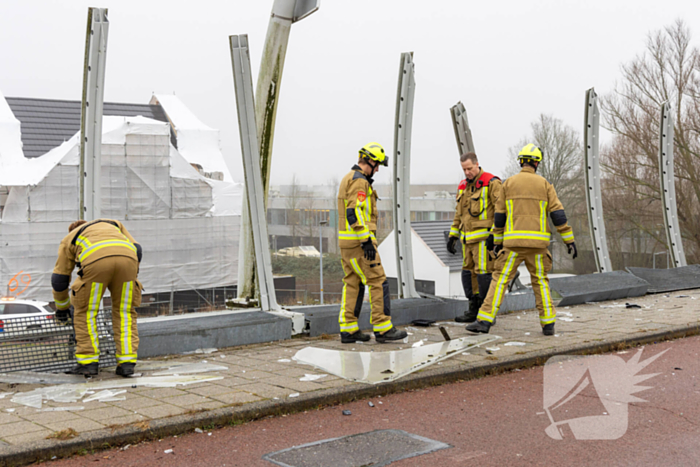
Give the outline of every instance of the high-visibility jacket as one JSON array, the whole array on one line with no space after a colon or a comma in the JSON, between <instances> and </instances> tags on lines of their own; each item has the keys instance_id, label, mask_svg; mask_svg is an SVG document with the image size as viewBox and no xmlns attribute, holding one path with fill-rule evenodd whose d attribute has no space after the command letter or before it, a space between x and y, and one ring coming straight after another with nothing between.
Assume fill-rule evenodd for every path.
<instances>
[{"instance_id":1,"label":"high-visibility jacket","mask_svg":"<svg viewBox=\"0 0 700 467\"><path fill-rule=\"evenodd\" d=\"M53 271L52 280L53 295L57 308L61 310L66 309L70 306L69 292L68 288L72 272L76 265L81 268L108 256L126 256L140 262L141 254L141 248L120 221L107 219L97 219L76 228L67 235L60 243L57 260Z\"/></svg>"},{"instance_id":2,"label":"high-visibility jacket","mask_svg":"<svg viewBox=\"0 0 700 467\"><path fill-rule=\"evenodd\" d=\"M456 210L453 223L450 230L450 236L458 237L466 244L478 243L487 239L493 226L496 203L501 196L502 190L502 184L499 178L480 169L479 174L469 183L465 178L460 184L458 189Z\"/></svg>"},{"instance_id":3,"label":"high-visibility jacket","mask_svg":"<svg viewBox=\"0 0 700 467\"><path fill-rule=\"evenodd\" d=\"M572 229L568 224L564 208L557 196L555 189L546 179L536 173L531 166L525 165L518 174L508 178L503 184L503 194L496 204L496 211L494 225L494 243L503 243L504 247L546 248L549 244L551 237L551 232L547 218L549 214L553 224L566 244L574 243L574 235Z\"/></svg>"},{"instance_id":4,"label":"high-visibility jacket","mask_svg":"<svg viewBox=\"0 0 700 467\"><path fill-rule=\"evenodd\" d=\"M352 169L341 181L337 198L338 214L338 228L339 248L355 248L371 238L376 247L377 211L377 194L372 188L372 179L365 176L360 167L355 164Z\"/></svg>"}]
</instances>

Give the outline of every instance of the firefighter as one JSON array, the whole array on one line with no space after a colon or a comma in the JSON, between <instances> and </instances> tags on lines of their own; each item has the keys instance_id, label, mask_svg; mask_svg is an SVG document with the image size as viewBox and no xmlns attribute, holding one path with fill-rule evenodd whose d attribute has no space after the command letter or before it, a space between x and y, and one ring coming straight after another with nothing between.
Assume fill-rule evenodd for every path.
<instances>
[{"instance_id":1,"label":"firefighter","mask_svg":"<svg viewBox=\"0 0 700 467\"><path fill-rule=\"evenodd\" d=\"M371 311L370 323L372 324L376 342L383 343L404 339L408 335L405 331L396 329L391 323L389 285L377 249L376 231L377 227L377 195L372 186L373 180L372 176L378 172L380 166L388 166L388 157L379 143L369 143L359 150L359 161L341 181L338 194L338 227L342 266L345 274L339 320L342 343L367 342L371 337L361 332L358 323L366 285L368 289Z\"/></svg>"},{"instance_id":2,"label":"firefighter","mask_svg":"<svg viewBox=\"0 0 700 467\"><path fill-rule=\"evenodd\" d=\"M568 253L577 258L577 250L572 229L568 224L564 208L557 196L554 188L545 178L535 173L543 157L542 151L533 144L528 144L520 151L518 158L522 171L504 181L502 195L496 206L494 236L496 259L491 287L479 311L477 321L467 326L468 331L483 333L488 333L501 304L508 283L515 276L518 266L524 261L532 279L532 285L544 335L549 336L554 335L556 312L552 304L551 296L547 274L552 268L552 257L547 248L552 237L547 218L548 213L553 224L568 247Z\"/></svg>"},{"instance_id":3,"label":"firefighter","mask_svg":"<svg viewBox=\"0 0 700 467\"><path fill-rule=\"evenodd\" d=\"M51 279L54 299L57 307L56 320L67 322L72 308L77 345L76 352L77 366L67 373L89 376L97 375L99 370L99 346L97 317L104 292L108 288L111 294L113 331L116 347L117 375L127 377L134 373L139 341L136 322L137 314L135 308L141 304L142 288L137 276L142 251L141 247L118 220L99 219L89 222L80 219L69 226L69 233L60 243L57 260ZM77 279L69 286L74 266L78 266Z\"/></svg>"},{"instance_id":4,"label":"firefighter","mask_svg":"<svg viewBox=\"0 0 700 467\"><path fill-rule=\"evenodd\" d=\"M465 295L469 302L469 309L465 311L463 316L456 317L455 321L462 323L471 323L476 321L479 308L488 292L493 270L493 260L490 254L494 247L492 230L496 203L502 194L502 184L499 178L483 170L479 165L477 155L472 152L461 155L460 160L466 179L461 182L458 189L456 212L447 243L447 250L452 254L456 254L456 244L462 240L463 266L461 278Z\"/></svg>"}]
</instances>

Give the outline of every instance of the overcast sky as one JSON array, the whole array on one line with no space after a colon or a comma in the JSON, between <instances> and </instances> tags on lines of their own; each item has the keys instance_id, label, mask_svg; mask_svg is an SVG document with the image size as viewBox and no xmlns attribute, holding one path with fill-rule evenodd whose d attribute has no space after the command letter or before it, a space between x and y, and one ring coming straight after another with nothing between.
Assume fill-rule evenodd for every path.
<instances>
[{"instance_id":1,"label":"overcast sky","mask_svg":"<svg viewBox=\"0 0 700 467\"><path fill-rule=\"evenodd\" d=\"M287 184L294 172L303 183L323 184L343 176L356 159L358 148L370 141L379 141L393 156L393 133L399 53L413 50L416 67L416 92L412 146L412 183L457 183L462 177L448 108L461 100L466 106L480 163L488 170L499 174L506 167L508 149L529 133L529 125L541 113L551 113L579 131L583 126L584 92L593 85L600 95L610 92L620 76L620 64L643 52L647 33L684 18L700 45L700 1L543 0L483 2L460 0L423 1L407 0L322 0L320 10L292 27L281 91L273 153L272 184ZM141 0L63 1L3 1L0 5L0 90L5 96L80 100L87 6L108 7L110 22L105 99L112 102L148 103L152 93L174 93L205 123L221 131L222 151L241 159L228 40L229 34L249 34L252 65L256 78L273 0L179 1ZM390 182L388 169L377 176L380 183ZM232 176L242 182L242 170Z\"/></svg>"}]
</instances>

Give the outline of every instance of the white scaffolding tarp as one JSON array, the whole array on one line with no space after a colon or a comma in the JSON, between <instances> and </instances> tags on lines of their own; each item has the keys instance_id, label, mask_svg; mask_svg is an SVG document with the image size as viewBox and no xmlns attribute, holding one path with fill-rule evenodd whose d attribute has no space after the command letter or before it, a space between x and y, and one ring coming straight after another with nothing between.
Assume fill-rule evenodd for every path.
<instances>
[{"instance_id":1,"label":"white scaffolding tarp","mask_svg":"<svg viewBox=\"0 0 700 467\"><path fill-rule=\"evenodd\" d=\"M140 278L148 293L222 286L234 283L237 276L237 255L242 193L242 186L231 182L211 180L199 173L170 143L170 124L142 117L105 117L103 124L102 163L102 217L121 220L144 248L144 259L140 268ZM10 188L0 221L0 284L3 288L20 274L31 282L21 297L51 300L50 278L60 241L67 232L68 225L78 218L78 172L79 154L78 135L39 158L25 159L21 152L21 140L17 158L16 126L0 107L0 137L5 136L9 140L0 142L0 151L15 139L14 152L0 152L0 185Z\"/></svg>"},{"instance_id":2,"label":"white scaffolding tarp","mask_svg":"<svg viewBox=\"0 0 700 467\"><path fill-rule=\"evenodd\" d=\"M204 124L187 108L177 96L171 95L156 94L151 100L151 104L159 104L164 110L174 129L177 139L179 152L189 163L201 165L205 172L222 172L224 181L232 182L233 178L221 155L219 131Z\"/></svg>"}]
</instances>

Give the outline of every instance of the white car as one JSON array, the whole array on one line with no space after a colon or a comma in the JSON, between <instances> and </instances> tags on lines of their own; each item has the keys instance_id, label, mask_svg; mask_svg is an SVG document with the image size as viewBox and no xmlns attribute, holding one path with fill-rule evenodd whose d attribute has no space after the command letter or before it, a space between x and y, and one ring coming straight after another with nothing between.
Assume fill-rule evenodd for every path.
<instances>
[{"instance_id":1,"label":"white car","mask_svg":"<svg viewBox=\"0 0 700 467\"><path fill-rule=\"evenodd\" d=\"M54 312L47 302L42 301L17 299L10 297L4 297L0 299L0 339L14 337L18 335L26 336L30 336L35 334L40 335L49 330L56 331L56 326L54 320Z\"/></svg>"}]
</instances>

